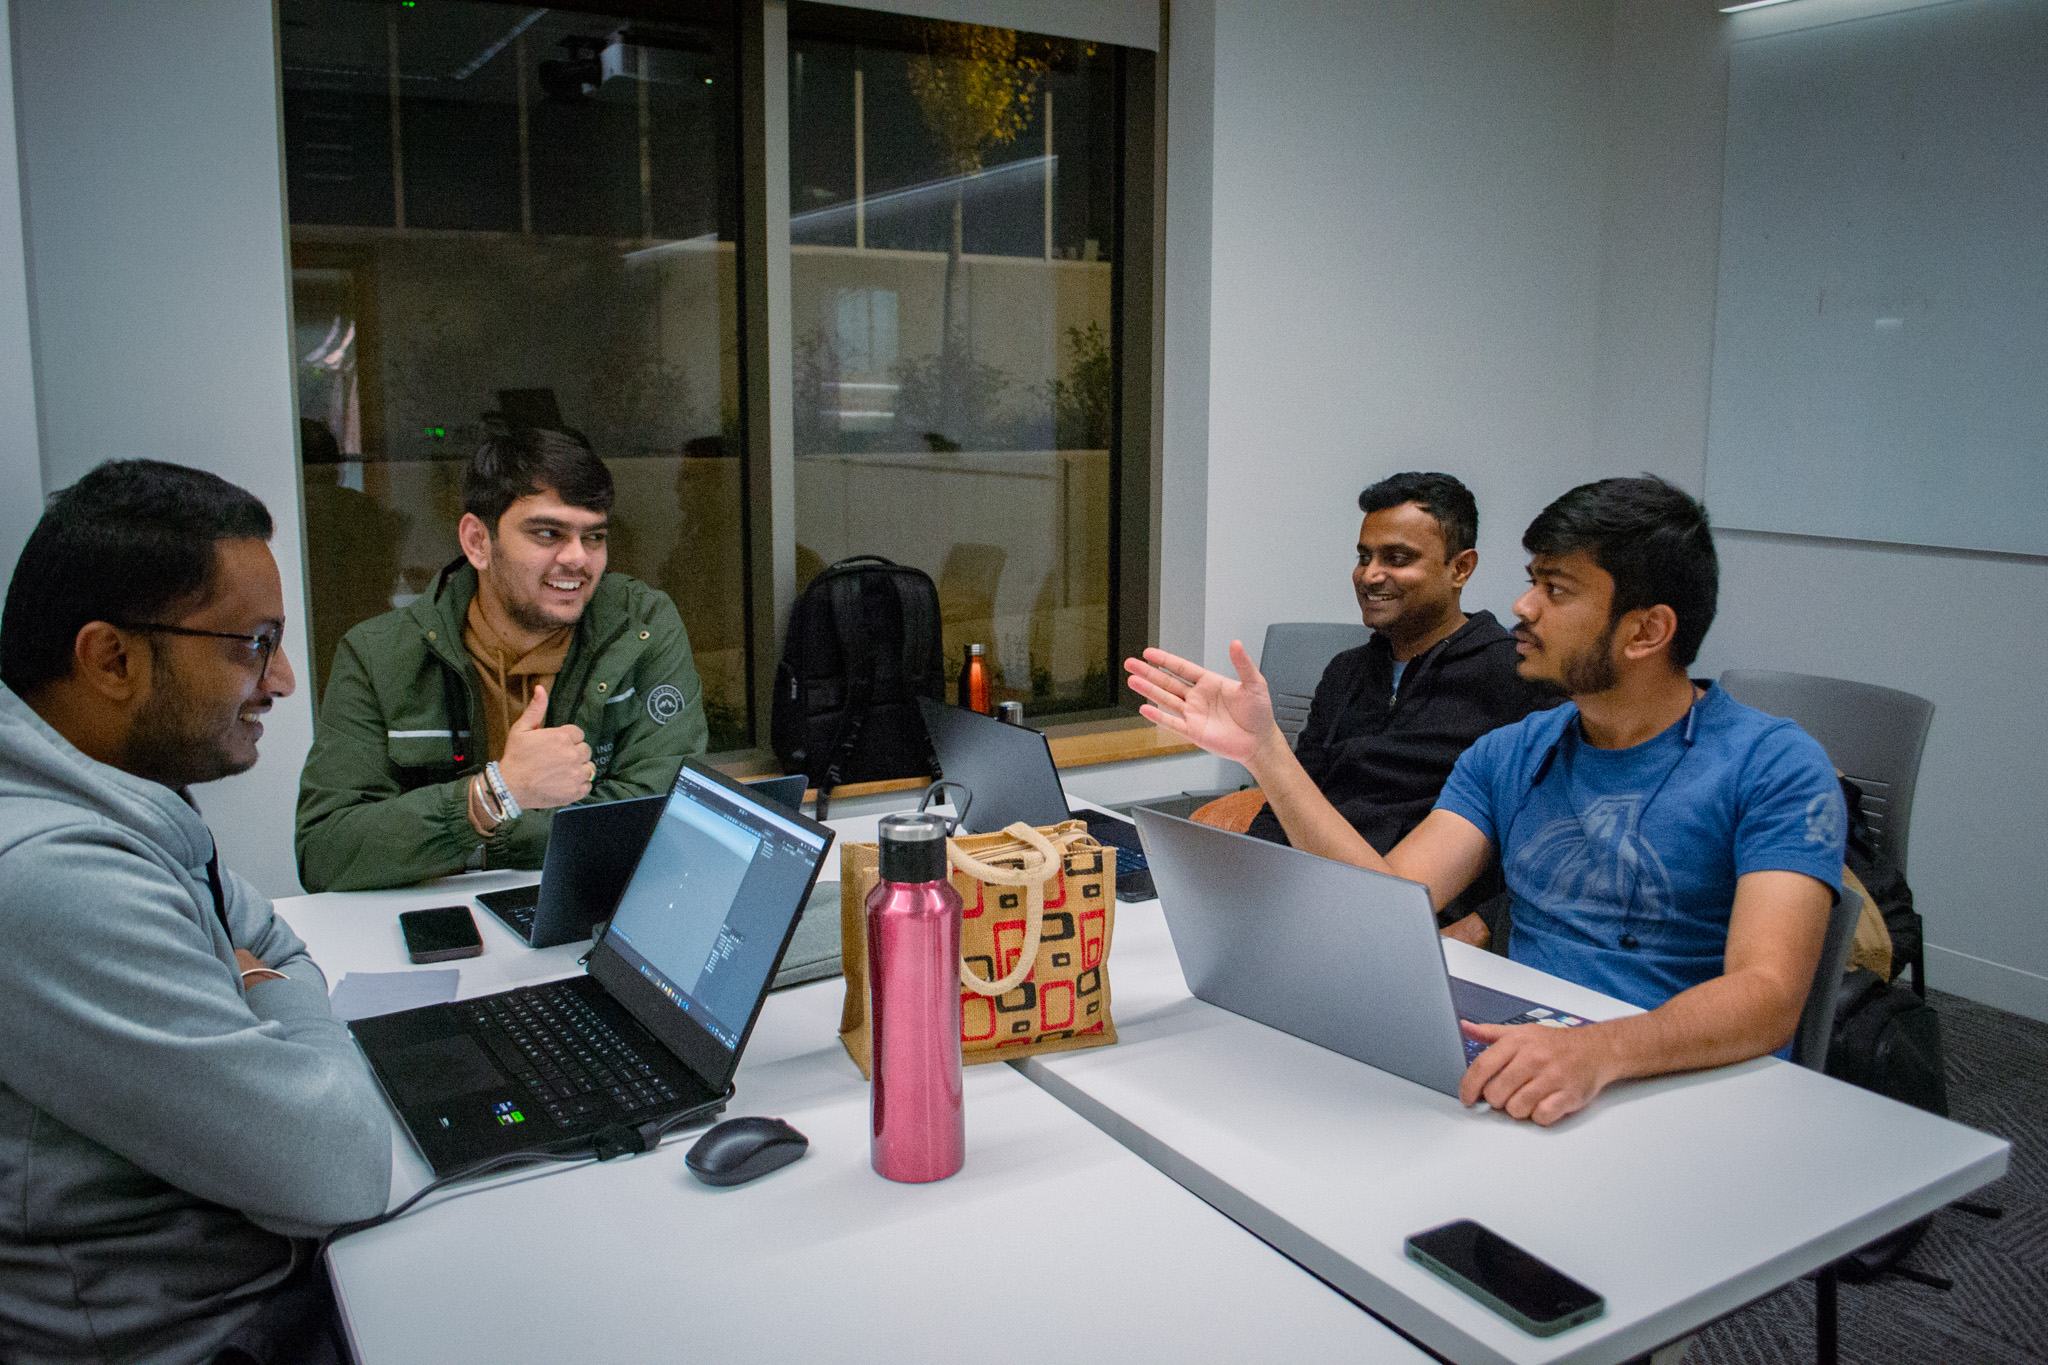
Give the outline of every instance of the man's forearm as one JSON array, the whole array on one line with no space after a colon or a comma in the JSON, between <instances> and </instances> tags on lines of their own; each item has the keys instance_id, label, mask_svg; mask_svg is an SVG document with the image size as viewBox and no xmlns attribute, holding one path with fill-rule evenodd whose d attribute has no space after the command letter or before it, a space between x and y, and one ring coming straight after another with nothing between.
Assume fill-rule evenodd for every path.
<instances>
[{"instance_id":1,"label":"man's forearm","mask_svg":"<svg viewBox=\"0 0 2048 1365\"><path fill-rule=\"evenodd\" d=\"M1390 873L1394 870L1322 793L1276 729L1246 765L1260 786L1293 847L1337 861Z\"/></svg>"},{"instance_id":2,"label":"man's forearm","mask_svg":"<svg viewBox=\"0 0 2048 1365\"><path fill-rule=\"evenodd\" d=\"M467 777L383 798L363 800L320 814L303 825L298 845L301 882L308 891L377 889L398 886L460 870L481 839L470 825L467 813Z\"/></svg>"},{"instance_id":3,"label":"man's forearm","mask_svg":"<svg viewBox=\"0 0 2048 1365\"><path fill-rule=\"evenodd\" d=\"M1649 1013L1593 1025L1609 1054L1602 1085L1618 1080L1715 1067L1766 1055L1786 1045L1796 1027L1803 997L1788 1003L1785 989L1764 974L1738 972L1714 978L1679 994Z\"/></svg>"}]
</instances>

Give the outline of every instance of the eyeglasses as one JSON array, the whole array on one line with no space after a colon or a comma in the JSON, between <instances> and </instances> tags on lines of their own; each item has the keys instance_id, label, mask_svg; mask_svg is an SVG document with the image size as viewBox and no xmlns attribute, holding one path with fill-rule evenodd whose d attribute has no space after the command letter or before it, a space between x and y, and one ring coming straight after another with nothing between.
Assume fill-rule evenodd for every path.
<instances>
[{"instance_id":1,"label":"eyeglasses","mask_svg":"<svg viewBox=\"0 0 2048 1365\"><path fill-rule=\"evenodd\" d=\"M114 623L118 628L138 632L151 632L202 638L212 638L237 641L247 645L257 666L257 684L259 688L267 674L268 665L277 652L281 644L283 629L281 625L269 627L256 634L241 634L209 631L158 623Z\"/></svg>"}]
</instances>

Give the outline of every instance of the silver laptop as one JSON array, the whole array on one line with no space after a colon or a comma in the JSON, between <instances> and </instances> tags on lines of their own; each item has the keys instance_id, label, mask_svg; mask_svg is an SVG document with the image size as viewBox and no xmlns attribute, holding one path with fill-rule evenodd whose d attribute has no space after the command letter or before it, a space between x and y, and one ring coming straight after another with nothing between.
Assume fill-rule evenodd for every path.
<instances>
[{"instance_id":1,"label":"silver laptop","mask_svg":"<svg viewBox=\"0 0 2048 1365\"><path fill-rule=\"evenodd\" d=\"M1486 1023L1548 1022L1571 1027L1583 1019L1449 976L1426 887L1419 883L1333 861L1280 845L1139 808L1134 811L1174 946L1188 987L1197 998L1451 1096L1479 1045L1467 1046L1458 1020Z\"/></svg>"}]
</instances>

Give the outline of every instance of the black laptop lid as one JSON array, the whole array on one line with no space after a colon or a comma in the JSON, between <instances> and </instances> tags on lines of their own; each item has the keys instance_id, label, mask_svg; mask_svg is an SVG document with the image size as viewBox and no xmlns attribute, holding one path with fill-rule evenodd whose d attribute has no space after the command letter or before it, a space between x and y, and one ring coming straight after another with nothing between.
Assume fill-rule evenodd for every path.
<instances>
[{"instance_id":1,"label":"black laptop lid","mask_svg":"<svg viewBox=\"0 0 2048 1365\"><path fill-rule=\"evenodd\" d=\"M612 916L609 930L591 954L588 971L616 1000L717 1091L727 1084L834 835L831 830L703 766L686 762Z\"/></svg>"},{"instance_id":2,"label":"black laptop lid","mask_svg":"<svg viewBox=\"0 0 2048 1365\"><path fill-rule=\"evenodd\" d=\"M1040 732L919 697L920 706L946 781L963 783L974 795L964 823L968 832L979 833L1002 829L1017 821L1037 828L1057 824L1071 817L1046 737Z\"/></svg>"}]
</instances>

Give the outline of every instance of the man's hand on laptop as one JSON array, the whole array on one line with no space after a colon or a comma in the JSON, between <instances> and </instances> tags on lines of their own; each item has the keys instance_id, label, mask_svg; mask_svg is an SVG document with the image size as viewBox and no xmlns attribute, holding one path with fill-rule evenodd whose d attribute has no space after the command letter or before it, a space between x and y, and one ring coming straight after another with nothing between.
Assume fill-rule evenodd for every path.
<instances>
[{"instance_id":1,"label":"man's hand on laptop","mask_svg":"<svg viewBox=\"0 0 2048 1365\"><path fill-rule=\"evenodd\" d=\"M1158 648L1146 648L1143 659L1125 659L1128 685L1149 703L1140 707L1141 716L1219 756L1249 766L1260 750L1276 744L1285 750L1286 742L1275 721L1267 684L1240 641L1233 641L1229 651L1238 676L1236 681Z\"/></svg>"},{"instance_id":2,"label":"man's hand on laptop","mask_svg":"<svg viewBox=\"0 0 2048 1365\"><path fill-rule=\"evenodd\" d=\"M1460 1084L1460 1100L1469 1107L1483 1099L1496 1111L1547 1127L1583 1108L1619 1075L1608 1041L1598 1025L1568 1028L1534 1024L1507 1026L1461 1022L1466 1036L1490 1044L1468 1068Z\"/></svg>"},{"instance_id":3,"label":"man's hand on laptop","mask_svg":"<svg viewBox=\"0 0 2048 1365\"><path fill-rule=\"evenodd\" d=\"M499 761L499 771L517 803L524 809L552 809L576 803L589 794L595 774L590 749L579 726L546 727L547 689L538 687L524 712L509 727L504 754Z\"/></svg>"}]
</instances>

